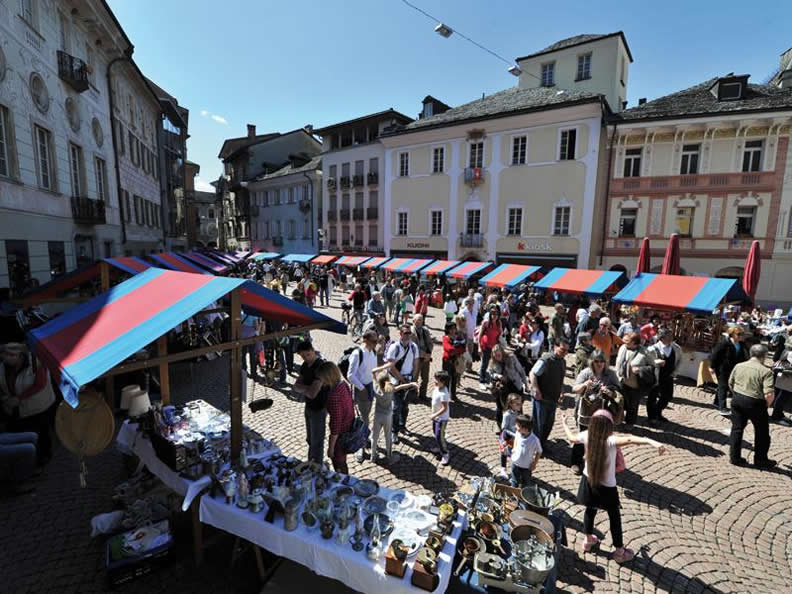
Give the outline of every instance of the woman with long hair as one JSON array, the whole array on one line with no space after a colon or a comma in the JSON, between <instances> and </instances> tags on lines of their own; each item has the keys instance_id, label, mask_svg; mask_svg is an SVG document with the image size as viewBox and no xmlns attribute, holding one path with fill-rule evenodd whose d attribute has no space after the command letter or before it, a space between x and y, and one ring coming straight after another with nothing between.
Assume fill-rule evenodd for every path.
<instances>
[{"instance_id":1,"label":"woman with long hair","mask_svg":"<svg viewBox=\"0 0 792 594\"><path fill-rule=\"evenodd\" d=\"M578 489L577 502L585 506L584 523L585 540L582 546L583 553L588 552L599 544L599 540L594 534L594 520L598 509L604 510L608 513L614 548L612 559L618 563L624 563L633 559L634 551L624 547L618 490L616 484L616 473L617 459L621 454L619 448L630 445L649 445L655 448L660 455L666 451L664 445L652 439L634 436L614 435L614 420L610 412L604 408L595 412L589 423L588 430L575 435L567 424L567 414L562 415L563 425L568 441L573 444L582 443L585 448L585 465Z\"/></svg>"},{"instance_id":2,"label":"woman with long hair","mask_svg":"<svg viewBox=\"0 0 792 594\"><path fill-rule=\"evenodd\" d=\"M442 367L449 375L449 389L450 395L453 400L458 400L456 395L459 377L461 374L460 369L464 370L464 354L467 352L466 341L464 334L460 334L456 322L447 322L445 328L445 334L443 338L443 362ZM463 360L459 363L460 358Z\"/></svg>"},{"instance_id":3,"label":"woman with long hair","mask_svg":"<svg viewBox=\"0 0 792 594\"><path fill-rule=\"evenodd\" d=\"M348 474L347 455L339 441L341 435L351 430L355 415L354 401L351 388L344 379L338 366L334 362L326 361L318 367L316 374L323 384L330 389L326 403L329 421L330 436L327 455L331 460L335 471L344 474Z\"/></svg>"}]
</instances>

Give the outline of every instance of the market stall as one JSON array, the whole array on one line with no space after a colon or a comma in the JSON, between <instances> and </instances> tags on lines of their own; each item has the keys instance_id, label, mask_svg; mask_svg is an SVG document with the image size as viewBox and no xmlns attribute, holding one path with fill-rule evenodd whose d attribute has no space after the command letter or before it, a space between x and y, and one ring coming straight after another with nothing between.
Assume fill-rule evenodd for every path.
<instances>
[{"instance_id":1,"label":"market stall","mask_svg":"<svg viewBox=\"0 0 792 594\"><path fill-rule=\"evenodd\" d=\"M316 254L288 254L281 259L281 262L290 263L299 263L304 264L309 262L316 257Z\"/></svg>"},{"instance_id":2,"label":"market stall","mask_svg":"<svg viewBox=\"0 0 792 594\"><path fill-rule=\"evenodd\" d=\"M320 265L328 265L334 261L339 257L336 255L328 254L324 254L318 256L311 260L311 264Z\"/></svg>"},{"instance_id":3,"label":"market stall","mask_svg":"<svg viewBox=\"0 0 792 594\"><path fill-rule=\"evenodd\" d=\"M229 267L201 254L197 252L192 251L180 255L190 261L216 274L220 275L225 274L229 271Z\"/></svg>"},{"instance_id":4,"label":"market stall","mask_svg":"<svg viewBox=\"0 0 792 594\"><path fill-rule=\"evenodd\" d=\"M360 267L364 269L377 269L381 267L391 259L387 257L373 257L360 264Z\"/></svg>"},{"instance_id":5,"label":"market stall","mask_svg":"<svg viewBox=\"0 0 792 594\"><path fill-rule=\"evenodd\" d=\"M443 275L452 269L460 265L462 261L452 260L435 260L432 264L422 269L420 274L427 276L439 276Z\"/></svg>"},{"instance_id":6,"label":"market stall","mask_svg":"<svg viewBox=\"0 0 792 594\"><path fill-rule=\"evenodd\" d=\"M481 274L491 267L493 263L487 262L469 261L463 263L447 272L445 276L461 280L470 280L475 276Z\"/></svg>"},{"instance_id":7,"label":"market stall","mask_svg":"<svg viewBox=\"0 0 792 594\"><path fill-rule=\"evenodd\" d=\"M257 262L262 261L267 261L276 259L281 257L281 254L276 252L258 252L251 257L251 259Z\"/></svg>"},{"instance_id":8,"label":"market stall","mask_svg":"<svg viewBox=\"0 0 792 594\"><path fill-rule=\"evenodd\" d=\"M207 250L202 253L215 260L219 262L227 265L231 267L235 266L239 260L235 258L233 258L228 254L223 253L216 250Z\"/></svg>"},{"instance_id":9,"label":"market stall","mask_svg":"<svg viewBox=\"0 0 792 594\"><path fill-rule=\"evenodd\" d=\"M659 312L665 312L677 342L683 348L683 357L678 374L698 381L703 363L708 360L713 344L719 340L725 328L724 320L714 313L723 302L737 280L731 279L640 273L612 298L613 302L624 305L650 309Z\"/></svg>"},{"instance_id":10,"label":"market stall","mask_svg":"<svg viewBox=\"0 0 792 594\"><path fill-rule=\"evenodd\" d=\"M413 274L418 272L433 262L433 260L429 259L397 258L394 258L382 266L382 269L389 272L400 274Z\"/></svg>"},{"instance_id":11,"label":"market stall","mask_svg":"<svg viewBox=\"0 0 792 594\"><path fill-rule=\"evenodd\" d=\"M583 294L592 297L599 296L609 293L614 293L625 286L627 282L624 272L618 271L590 270L581 269L553 268L540 280L534 284L534 289L555 291L561 293Z\"/></svg>"},{"instance_id":12,"label":"market stall","mask_svg":"<svg viewBox=\"0 0 792 594\"><path fill-rule=\"evenodd\" d=\"M535 266L529 266L513 264L502 264L481 278L479 282L485 286L492 287L513 289L526 282L539 273L541 267Z\"/></svg>"},{"instance_id":13,"label":"market stall","mask_svg":"<svg viewBox=\"0 0 792 594\"><path fill-rule=\"evenodd\" d=\"M333 263L336 266L343 266L351 268L355 268L360 266L373 258L366 256L343 256Z\"/></svg>"},{"instance_id":14,"label":"market stall","mask_svg":"<svg viewBox=\"0 0 792 594\"><path fill-rule=\"evenodd\" d=\"M164 252L157 254L149 254L148 257L157 263L171 270L196 274L208 275L212 274L184 257L175 253Z\"/></svg>"}]
</instances>

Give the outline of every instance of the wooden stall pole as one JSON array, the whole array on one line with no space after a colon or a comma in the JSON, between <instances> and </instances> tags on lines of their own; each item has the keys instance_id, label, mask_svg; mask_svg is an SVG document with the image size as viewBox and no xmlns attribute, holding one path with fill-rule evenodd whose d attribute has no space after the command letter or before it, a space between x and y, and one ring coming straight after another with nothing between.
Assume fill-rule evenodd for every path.
<instances>
[{"instance_id":1,"label":"wooden stall pole","mask_svg":"<svg viewBox=\"0 0 792 594\"><path fill-rule=\"evenodd\" d=\"M230 406L231 428L231 457L232 463L236 463L241 452L242 438L241 366L242 348L236 344L230 351ZM239 341L241 322L241 297L240 288L232 290L231 297L231 342Z\"/></svg>"},{"instance_id":2,"label":"wooden stall pole","mask_svg":"<svg viewBox=\"0 0 792 594\"><path fill-rule=\"evenodd\" d=\"M109 264L104 261L100 261L100 273L101 293L107 292L110 288L110 275ZM110 376L105 378L105 400L113 410L115 407L115 396L114 377Z\"/></svg>"},{"instance_id":3,"label":"wooden stall pole","mask_svg":"<svg viewBox=\"0 0 792 594\"><path fill-rule=\"evenodd\" d=\"M168 361L159 364L160 385L161 399L163 405L168 405L170 401L170 393L169 372ZM167 346L167 335L162 335L157 341L158 357L165 357L168 351Z\"/></svg>"}]
</instances>

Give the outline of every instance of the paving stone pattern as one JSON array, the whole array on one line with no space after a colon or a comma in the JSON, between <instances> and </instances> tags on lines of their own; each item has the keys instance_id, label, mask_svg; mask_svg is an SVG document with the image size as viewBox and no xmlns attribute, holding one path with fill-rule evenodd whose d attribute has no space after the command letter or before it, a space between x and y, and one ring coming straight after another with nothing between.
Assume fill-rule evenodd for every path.
<instances>
[{"instance_id":1,"label":"paving stone pattern","mask_svg":"<svg viewBox=\"0 0 792 594\"><path fill-rule=\"evenodd\" d=\"M612 549L606 513L599 512L595 526L603 541L599 551L581 554L583 508L574 502L578 481L568 468L570 448L562 439L559 417L546 454L533 476L560 492L568 525L569 546L562 554L558 587L565 592L724 592L779 593L792 591L791 562L792 554L792 461L790 429L771 425L771 456L780 462L775 473L733 467L727 462L729 420L721 418L712 406L712 394L689 385L679 385L666 415L669 421L662 429L645 428L644 406L635 434L649 436L666 444L668 453L658 457L652 448L635 446L624 449L628 468L619 478L625 544L636 551L636 559L623 567L608 559ZM1 592L106 592L103 539L89 539L91 516L111 509L111 489L124 479L122 456L112 447L88 461L88 488L80 489L77 459L59 446L54 459L37 481L34 494L0 499L0 529L6 545L0 549ZM473 476L490 474L499 464L492 395L479 390L477 378L467 373L458 392L462 402L452 402L452 418L447 431L452 464L444 467L429 450L433 443L428 405L412 405L408 422L409 436L393 448L401 455L399 461L390 465L350 461L350 471L358 476L376 479L380 484L425 493L456 488ZM233 539L225 537L207 552L207 562L198 570L192 565L188 547L184 547L164 569L119 588L118 592L211 592L255 591L255 576L240 576L239 563L231 567ZM276 401L273 409L254 415L244 408L244 422L275 440L288 455L307 456L302 404L290 388L279 390L250 382L248 391L252 398L270 397ZM214 361L173 366L172 377L176 402L199 397L227 409L227 358ZM346 337L321 331L312 333L316 345L327 358L336 361L351 341ZM431 370L439 369L441 361L442 313L431 309L428 324L437 342ZM319 307L320 312L340 318L340 293L335 294L330 309ZM744 439L751 444L754 432L749 428ZM744 454L752 461L752 451L748 446Z\"/></svg>"}]
</instances>

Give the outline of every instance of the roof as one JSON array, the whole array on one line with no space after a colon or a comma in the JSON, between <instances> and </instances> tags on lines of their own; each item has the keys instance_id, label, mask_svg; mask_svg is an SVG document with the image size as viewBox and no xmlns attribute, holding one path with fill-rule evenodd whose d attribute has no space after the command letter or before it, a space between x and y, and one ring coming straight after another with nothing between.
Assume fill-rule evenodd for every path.
<instances>
[{"instance_id":1,"label":"roof","mask_svg":"<svg viewBox=\"0 0 792 594\"><path fill-rule=\"evenodd\" d=\"M493 265L489 262L468 261L463 263L446 273L446 276L459 279L468 279L472 276L479 273L492 266Z\"/></svg>"},{"instance_id":2,"label":"roof","mask_svg":"<svg viewBox=\"0 0 792 594\"><path fill-rule=\"evenodd\" d=\"M245 312L269 320L277 320L296 327L323 322L331 332L345 333L346 326L251 281L243 279L193 274L151 268L51 320L28 334L30 345L42 363L48 367L58 382L65 399L71 406L77 407L79 389L107 372L178 325L236 289L241 289L241 303Z\"/></svg>"},{"instance_id":3,"label":"roof","mask_svg":"<svg viewBox=\"0 0 792 594\"><path fill-rule=\"evenodd\" d=\"M623 272L619 271L587 270L583 269L555 268L533 286L537 289L548 290L566 293L583 294L594 296L598 296L614 289L621 289L627 284L626 277Z\"/></svg>"},{"instance_id":4,"label":"roof","mask_svg":"<svg viewBox=\"0 0 792 594\"><path fill-rule=\"evenodd\" d=\"M556 42L537 52L516 58L516 61L519 61L543 55L549 53L612 37L616 36L620 36L627 52L630 62L633 62L633 58L625 37L622 31L603 34L580 34Z\"/></svg>"},{"instance_id":5,"label":"roof","mask_svg":"<svg viewBox=\"0 0 792 594\"><path fill-rule=\"evenodd\" d=\"M438 105L445 107L446 109L450 109L450 106L436 98L430 95L428 95L423 99L422 104L426 104L428 102L432 102Z\"/></svg>"},{"instance_id":6,"label":"roof","mask_svg":"<svg viewBox=\"0 0 792 594\"><path fill-rule=\"evenodd\" d=\"M661 309L680 310L707 314L711 314L729 292L737 280L716 278L639 273L617 294L612 298L614 302Z\"/></svg>"},{"instance_id":7,"label":"roof","mask_svg":"<svg viewBox=\"0 0 792 594\"><path fill-rule=\"evenodd\" d=\"M492 287L509 288L513 288L521 284L540 271L540 266L530 266L514 264L502 264L479 280L480 284Z\"/></svg>"},{"instance_id":8,"label":"roof","mask_svg":"<svg viewBox=\"0 0 792 594\"><path fill-rule=\"evenodd\" d=\"M583 103L598 102L602 99L600 94L582 91L574 91L545 88L522 89L517 87L513 87L470 102L433 116L414 121L403 128L383 135L388 136L408 133L418 130L448 126L470 121L474 121L549 109Z\"/></svg>"},{"instance_id":9,"label":"roof","mask_svg":"<svg viewBox=\"0 0 792 594\"><path fill-rule=\"evenodd\" d=\"M224 159L229 157L240 149L280 136L279 132L256 135L252 138L247 136L227 139L224 142L218 155L218 158Z\"/></svg>"},{"instance_id":10,"label":"roof","mask_svg":"<svg viewBox=\"0 0 792 594\"><path fill-rule=\"evenodd\" d=\"M156 254L150 254L147 256L168 269L189 273L207 275L211 274L189 260L176 253L170 252L164 252Z\"/></svg>"},{"instance_id":11,"label":"roof","mask_svg":"<svg viewBox=\"0 0 792 594\"><path fill-rule=\"evenodd\" d=\"M338 123L325 126L325 127L313 130L314 134L321 136L334 129L359 123L368 120L384 118L386 116L391 116L409 123L414 119L391 108L389 109Z\"/></svg>"},{"instance_id":12,"label":"roof","mask_svg":"<svg viewBox=\"0 0 792 594\"><path fill-rule=\"evenodd\" d=\"M630 121L702 116L716 114L729 114L747 112L785 110L792 109L792 89L783 89L767 84L748 84L745 99L720 101L709 90L721 77L715 77L691 87L659 98L641 105L623 111L613 116L614 121Z\"/></svg>"},{"instance_id":13,"label":"roof","mask_svg":"<svg viewBox=\"0 0 792 594\"><path fill-rule=\"evenodd\" d=\"M225 274L228 270L228 266L215 261L197 252L188 252L182 255L192 261L217 274Z\"/></svg>"},{"instance_id":14,"label":"roof","mask_svg":"<svg viewBox=\"0 0 792 594\"><path fill-rule=\"evenodd\" d=\"M321 168L322 157L319 155L314 157L302 166L294 167L290 164L274 172L256 177L254 181L264 181L289 175L304 172L316 170Z\"/></svg>"},{"instance_id":15,"label":"roof","mask_svg":"<svg viewBox=\"0 0 792 594\"><path fill-rule=\"evenodd\" d=\"M171 113L170 115L176 119L181 120L181 123L184 128L188 128L188 115L189 113L187 109L179 105L178 100L147 77L145 77L146 80L152 88L162 104L170 108Z\"/></svg>"}]
</instances>

